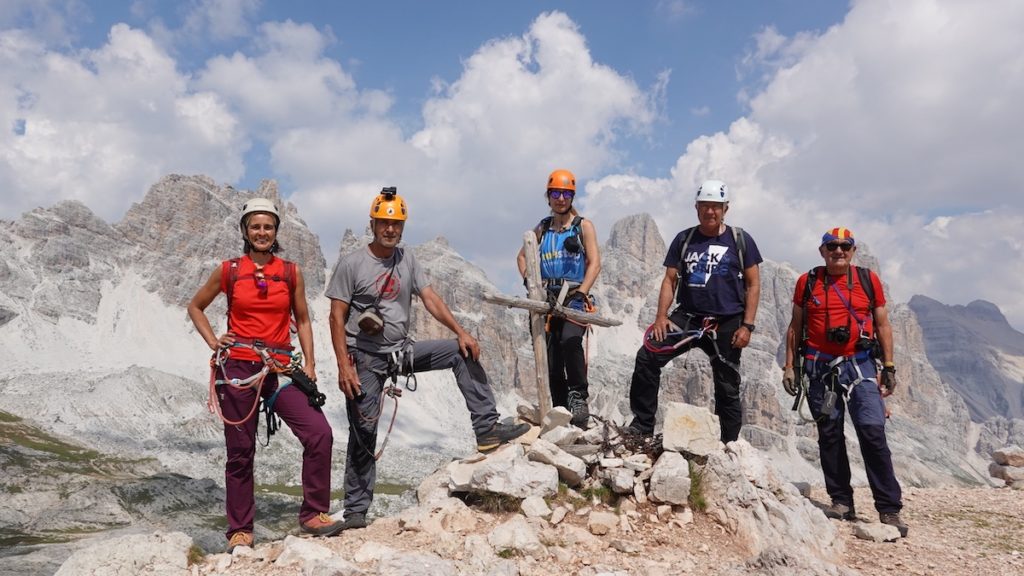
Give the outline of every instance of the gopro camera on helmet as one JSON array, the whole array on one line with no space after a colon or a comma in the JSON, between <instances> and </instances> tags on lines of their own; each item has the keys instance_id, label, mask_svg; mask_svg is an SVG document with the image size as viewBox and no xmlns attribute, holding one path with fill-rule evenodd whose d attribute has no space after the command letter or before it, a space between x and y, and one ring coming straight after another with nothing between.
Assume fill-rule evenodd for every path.
<instances>
[{"instance_id":1,"label":"gopro camera on helmet","mask_svg":"<svg viewBox=\"0 0 1024 576\"><path fill-rule=\"evenodd\" d=\"M397 194L397 187L393 186L388 187L383 187L381 191L381 195L382 194L389 197L388 200L392 197Z\"/></svg>"},{"instance_id":2,"label":"gopro camera on helmet","mask_svg":"<svg viewBox=\"0 0 1024 576\"><path fill-rule=\"evenodd\" d=\"M842 326L834 328L829 328L826 333L826 337L828 341L838 343L846 343L850 339L851 333L848 326Z\"/></svg>"}]
</instances>

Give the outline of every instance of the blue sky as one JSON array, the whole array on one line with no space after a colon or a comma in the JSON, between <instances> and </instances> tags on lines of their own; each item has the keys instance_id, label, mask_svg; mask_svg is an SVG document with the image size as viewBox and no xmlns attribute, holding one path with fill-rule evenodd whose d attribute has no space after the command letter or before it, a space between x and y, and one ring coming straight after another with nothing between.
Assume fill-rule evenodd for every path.
<instances>
[{"instance_id":1,"label":"blue sky","mask_svg":"<svg viewBox=\"0 0 1024 576\"><path fill-rule=\"evenodd\" d=\"M514 257L523 231L544 215L543 186L548 171L561 167L575 170L582 187L577 204L605 238L616 219L636 212L651 212L666 238L693 222L692 193L703 178L729 182L734 199L727 220L751 231L766 257L804 270L817 262L816 240L825 228L846 224L878 255L895 301L919 292L953 304L983 298L1000 305L1017 327L1024 325L1024 305L1016 294L1024 278L1022 197L1024 134L1024 34L1024 3L1014 0L861 0L834 2L808 0L497 2L329 2L249 0L130 1L6 0L0 4L0 126L0 217L13 220L25 211L69 198L81 200L107 221L115 221L165 173L203 173L222 183L251 188L272 177L318 235L330 262L344 228L363 231L369 199L383 185L397 185L412 207L406 240L416 243L440 235L503 286L514 286Z\"/></svg>"}]
</instances>

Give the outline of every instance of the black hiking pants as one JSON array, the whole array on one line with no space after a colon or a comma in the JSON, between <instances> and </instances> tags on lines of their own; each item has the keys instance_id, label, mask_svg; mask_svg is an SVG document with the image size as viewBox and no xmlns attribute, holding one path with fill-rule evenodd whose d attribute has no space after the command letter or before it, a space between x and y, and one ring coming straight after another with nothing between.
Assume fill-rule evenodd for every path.
<instances>
[{"instance_id":1,"label":"black hiking pants","mask_svg":"<svg viewBox=\"0 0 1024 576\"><path fill-rule=\"evenodd\" d=\"M733 347L731 343L734 332L742 325L742 313L719 319L717 331L714 338L709 334L689 342L670 352L655 353L642 346L637 353L629 393L631 409L634 417L631 426L647 434L654 433L662 368L671 360L693 348L700 348L710 359L714 383L715 413L719 417L721 440L726 443L738 439L742 422L742 408L740 394L741 380L739 366L742 349ZM703 317L677 312L670 317L672 322L679 326L685 331L700 328ZM670 337L664 344L670 343L674 337ZM677 343L682 336L674 339Z\"/></svg>"}]
</instances>

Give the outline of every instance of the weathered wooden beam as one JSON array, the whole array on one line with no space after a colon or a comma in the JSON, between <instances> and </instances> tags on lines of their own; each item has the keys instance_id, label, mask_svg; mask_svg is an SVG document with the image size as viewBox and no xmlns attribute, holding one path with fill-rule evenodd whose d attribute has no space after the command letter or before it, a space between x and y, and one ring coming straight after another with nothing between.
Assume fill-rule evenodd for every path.
<instances>
[{"instance_id":1,"label":"weathered wooden beam","mask_svg":"<svg viewBox=\"0 0 1024 576\"><path fill-rule=\"evenodd\" d=\"M622 321L615 319L603 317L597 314L584 312L559 305L553 308L545 301L541 301L520 297L509 296L501 294L484 294L483 299L488 302L505 306L524 309L534 313L546 314L551 313L556 316L563 317L576 322L602 327L619 326Z\"/></svg>"},{"instance_id":2,"label":"weathered wooden beam","mask_svg":"<svg viewBox=\"0 0 1024 576\"><path fill-rule=\"evenodd\" d=\"M530 327L533 343L535 362L535 372L538 395L538 406L540 417L542 422L551 407L551 401L548 374L548 364L545 333L545 321L544 314L536 312L530 312ZM528 294L532 300L543 300L545 296L540 274L539 255L536 234L532 230L524 233L524 253L526 261L527 283Z\"/></svg>"}]
</instances>

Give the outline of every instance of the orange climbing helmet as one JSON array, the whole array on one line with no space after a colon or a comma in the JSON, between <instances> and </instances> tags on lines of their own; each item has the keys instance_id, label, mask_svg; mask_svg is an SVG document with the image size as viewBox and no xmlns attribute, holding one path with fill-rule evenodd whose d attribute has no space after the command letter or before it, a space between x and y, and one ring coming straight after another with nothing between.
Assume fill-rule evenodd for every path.
<instances>
[{"instance_id":1,"label":"orange climbing helmet","mask_svg":"<svg viewBox=\"0 0 1024 576\"><path fill-rule=\"evenodd\" d=\"M547 189L558 189L576 191L576 181L575 177L571 171L563 169L557 169L550 174L548 180Z\"/></svg>"},{"instance_id":2,"label":"orange climbing helmet","mask_svg":"<svg viewBox=\"0 0 1024 576\"><path fill-rule=\"evenodd\" d=\"M405 200L397 194L397 187L384 187L380 193L373 201L370 208L370 217L373 219L387 219L404 221L407 220L408 212L407 206Z\"/></svg>"}]
</instances>

